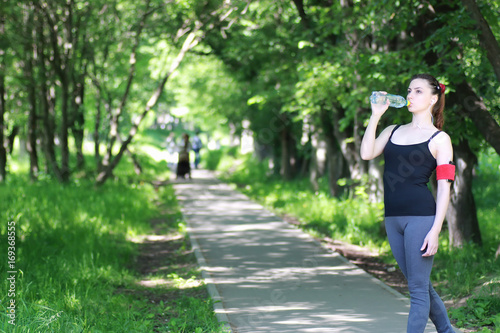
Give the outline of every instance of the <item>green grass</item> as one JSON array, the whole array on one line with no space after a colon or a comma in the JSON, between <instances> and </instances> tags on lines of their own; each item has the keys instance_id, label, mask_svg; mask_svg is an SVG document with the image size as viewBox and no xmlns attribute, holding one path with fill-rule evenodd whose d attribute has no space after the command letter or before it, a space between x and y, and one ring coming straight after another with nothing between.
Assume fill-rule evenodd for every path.
<instances>
[{"instance_id":1,"label":"green grass","mask_svg":"<svg viewBox=\"0 0 500 333\"><path fill-rule=\"evenodd\" d=\"M241 156L237 159L226 157L222 159L225 167L222 173L227 181L232 182L238 189L280 215L286 214L298 219L302 228L318 236L325 236L363 246L379 252L384 260L394 263L386 237L385 232L380 226L383 219L383 205L369 203L363 186L358 186L355 190L356 195L346 196L340 199L330 197L327 193L326 180L320 180L320 191L314 192L306 179L285 182L271 175L266 162L257 162L250 156ZM478 210L478 217L483 240L483 246L468 244L461 248L450 248L447 233L444 229L440 238L440 250L436 257L431 279L439 282L436 287L443 298L456 301L468 299L466 306L460 306L450 312L450 316L462 327L475 327L485 332L500 332L500 319L497 315L500 311L500 259L495 259L494 254L500 242L500 225L498 221L500 205L500 157L495 153L491 151L481 154L473 189Z\"/></svg>"},{"instance_id":2,"label":"green grass","mask_svg":"<svg viewBox=\"0 0 500 333\"><path fill-rule=\"evenodd\" d=\"M144 293L152 304L157 304L155 315L156 322L155 330L159 332L173 332L177 333L192 332L207 332L220 333L225 332L214 313L212 300L208 297L206 287L202 281L201 274L195 257L188 240L186 230L186 225L180 212L174 190L171 186L163 186L158 189L159 201L158 207L161 213L155 218L154 230L149 235L157 235L170 240L165 242L160 241L161 253L153 252L157 257L165 253L156 263L150 261L147 266L154 271L142 277L142 280L159 282L154 288L141 288L139 293Z\"/></svg>"},{"instance_id":3,"label":"green grass","mask_svg":"<svg viewBox=\"0 0 500 333\"><path fill-rule=\"evenodd\" d=\"M205 289L185 234L185 229L172 187L168 186L157 188L150 183L154 179L164 179L168 174L166 164L142 153L138 156L145 173L137 177L126 156L115 173L116 178L109 180L103 187L95 188L93 180L85 178L89 171L80 172L69 184L62 185L43 174L37 183L30 183L26 174L26 165L18 165L14 167L19 172L9 173L7 182L0 184L0 251L0 270L4 277L0 283L0 332L208 332L222 332ZM175 260L167 262L170 270L145 278L166 280L166 285L153 288L139 285L144 278L137 270L135 263L143 244L132 240L156 232L150 222L159 219L164 221L161 227L162 233L175 235ZM15 222L15 267L7 268L8 234ZM15 270L15 296L8 296L11 287L6 278L6 272ZM11 299L15 300L15 326L10 324L7 308ZM159 295L163 296L161 301L153 302ZM188 262L190 270L184 269ZM187 281L195 286L186 286Z\"/></svg>"},{"instance_id":4,"label":"green grass","mask_svg":"<svg viewBox=\"0 0 500 333\"><path fill-rule=\"evenodd\" d=\"M479 332L489 333L492 332L496 333L500 332L500 314L499 310L500 306L500 301L498 297L475 297L467 300L467 305L454 309L450 309L449 313L451 318L455 320L458 326L470 328L471 327L483 327Z\"/></svg>"},{"instance_id":5,"label":"green grass","mask_svg":"<svg viewBox=\"0 0 500 333\"><path fill-rule=\"evenodd\" d=\"M32 332L46 331L63 332L84 331L145 331L150 326L134 308L142 305L121 295L114 295L112 291L121 285L134 283L134 273L126 269L135 254L135 247L126 238L149 230L148 219L156 212L150 201L153 191L146 186L129 186L111 183L96 191L91 182L83 181L65 186L47 180L29 185L22 179L11 176L8 183L2 185L0 211L2 221L13 221L16 225L16 268L19 272L16 281L16 323L20 332L29 327ZM6 321L6 317L2 316L1 328L9 332L11 327ZM1 225L1 235L5 237L7 223ZM2 260L0 269L7 272L6 261ZM2 283L2 295L6 295L7 284ZM6 253L6 243L2 242L1 253ZM101 320L104 316L113 320Z\"/></svg>"}]
</instances>

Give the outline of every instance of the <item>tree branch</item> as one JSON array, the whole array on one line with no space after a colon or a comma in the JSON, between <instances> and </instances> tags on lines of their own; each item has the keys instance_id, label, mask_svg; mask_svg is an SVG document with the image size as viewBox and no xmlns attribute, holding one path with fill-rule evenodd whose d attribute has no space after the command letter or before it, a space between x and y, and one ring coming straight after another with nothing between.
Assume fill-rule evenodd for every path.
<instances>
[{"instance_id":1,"label":"tree branch","mask_svg":"<svg viewBox=\"0 0 500 333\"><path fill-rule=\"evenodd\" d=\"M182 61L189 50L196 46L199 42L201 38L196 36L196 34L203 24L197 22L195 29L187 36L180 51L175 59L172 63L169 69L160 82L158 86L147 103L144 111L135 120L132 127L129 132L128 137L123 142L118 153L107 165L103 165L103 170L98 175L96 179L96 185L99 186L103 184L111 176L113 169L117 166L128 146L137 132L138 128L140 124L147 114L157 103L163 92L166 82L179 66Z\"/></svg>"},{"instance_id":2,"label":"tree branch","mask_svg":"<svg viewBox=\"0 0 500 333\"><path fill-rule=\"evenodd\" d=\"M117 138L118 133L119 121L125 107L127 101L131 86L133 82L135 76L136 70L136 53L140 42L140 38L146 22L147 17L153 12L149 11L150 0L147 0L145 10L140 20L136 31L134 44L130 56L130 64L129 73L126 86L120 102L119 106L116 110L112 115L110 122L110 136L109 140L106 154L103 160L103 166L105 167L109 164L112 157L112 150Z\"/></svg>"},{"instance_id":3,"label":"tree branch","mask_svg":"<svg viewBox=\"0 0 500 333\"><path fill-rule=\"evenodd\" d=\"M484 48L486 52L487 57L493 67L495 73L498 81L500 81L500 46L493 33L488 23L485 19L480 10L475 0L462 0L462 4L466 7L471 16L475 21L480 30L480 42Z\"/></svg>"}]
</instances>

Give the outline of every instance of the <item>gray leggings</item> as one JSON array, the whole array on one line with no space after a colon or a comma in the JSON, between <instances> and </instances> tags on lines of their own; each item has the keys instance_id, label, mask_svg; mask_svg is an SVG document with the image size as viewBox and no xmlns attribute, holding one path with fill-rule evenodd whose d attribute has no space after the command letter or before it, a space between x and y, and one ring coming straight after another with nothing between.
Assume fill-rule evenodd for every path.
<instances>
[{"instance_id":1,"label":"gray leggings","mask_svg":"<svg viewBox=\"0 0 500 333\"><path fill-rule=\"evenodd\" d=\"M392 252L397 262L408 282L408 286L411 300L411 304L407 327L407 333L420 333L424 332L428 319L431 319L439 333L454 333L443 302L433 288L430 279L430 275L433 263L433 256L429 257L421 257L425 251L419 251L422 245L425 237L432 226L434 221L434 216L390 216L385 218L385 226Z\"/></svg>"}]
</instances>

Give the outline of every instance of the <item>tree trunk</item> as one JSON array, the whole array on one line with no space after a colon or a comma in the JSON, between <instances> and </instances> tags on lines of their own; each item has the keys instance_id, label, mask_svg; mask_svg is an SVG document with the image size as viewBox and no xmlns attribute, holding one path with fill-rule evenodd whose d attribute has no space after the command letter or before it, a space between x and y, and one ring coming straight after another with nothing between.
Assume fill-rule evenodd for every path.
<instances>
[{"instance_id":1,"label":"tree trunk","mask_svg":"<svg viewBox=\"0 0 500 333\"><path fill-rule=\"evenodd\" d=\"M369 197L370 202L381 202L384 197L383 176L383 164L381 163L384 157L380 156L375 159L368 161L368 174L367 193Z\"/></svg>"},{"instance_id":2,"label":"tree trunk","mask_svg":"<svg viewBox=\"0 0 500 333\"><path fill-rule=\"evenodd\" d=\"M308 131L308 129L303 129L303 131L306 130L308 140L302 145L300 158L298 160L298 167L300 167L297 174L301 177L305 177L312 174L315 168L318 169L317 164L316 157L315 159L316 151L317 147L314 146L313 140L318 141L315 139L313 139L314 134ZM318 172L315 173L318 174Z\"/></svg>"},{"instance_id":3,"label":"tree trunk","mask_svg":"<svg viewBox=\"0 0 500 333\"><path fill-rule=\"evenodd\" d=\"M85 28L81 30L85 32L75 35L76 42L74 43L81 45L81 50L79 60L79 66L75 66L72 77L73 85L72 119L71 124L72 133L75 141L76 153L76 169L81 170L84 168L85 162L83 151L85 120L84 100L85 94L85 80L88 75L88 65L92 56L89 49L89 43Z\"/></svg>"},{"instance_id":4,"label":"tree trunk","mask_svg":"<svg viewBox=\"0 0 500 333\"><path fill-rule=\"evenodd\" d=\"M308 125L302 130L307 131L308 140L303 147L303 152L304 156L301 174L301 176L305 176L309 173L309 180L312 187L314 191L319 191L319 186L318 179L324 174L326 166L326 156L319 155L324 151L326 146L325 142L321 140L320 134L312 125Z\"/></svg>"},{"instance_id":5,"label":"tree trunk","mask_svg":"<svg viewBox=\"0 0 500 333\"><path fill-rule=\"evenodd\" d=\"M33 182L37 180L39 168L38 164L37 143L37 113L36 92L35 81L33 77L33 72L32 59L26 59L27 66L25 74L28 78L29 82L28 90L29 106L29 110L27 132L27 138L26 147L30 157L30 178Z\"/></svg>"},{"instance_id":6,"label":"tree trunk","mask_svg":"<svg viewBox=\"0 0 500 333\"><path fill-rule=\"evenodd\" d=\"M60 129L59 137L60 145L61 165L59 169L59 181L63 182L67 182L70 176L68 135L70 122L69 116L70 88L70 81L72 68L71 59L74 50L66 52L61 49L61 43L68 43L73 45L72 34L74 33L70 16L64 18L67 24L62 32L58 30L57 21L57 17L50 7L43 6L41 3L35 2L39 12L44 14L50 37L50 43L52 51L50 59L60 82L61 98L61 106ZM69 5L65 14L69 15L72 9ZM40 37L43 38L43 27L40 31Z\"/></svg>"},{"instance_id":7,"label":"tree trunk","mask_svg":"<svg viewBox=\"0 0 500 333\"><path fill-rule=\"evenodd\" d=\"M461 140L458 145L454 145L454 159L456 163L456 178L451 190L450 203L446 216L449 228L449 234L450 244L454 247L459 247L470 241L481 244L481 236L476 211L476 207L472 191L473 169L478 160L465 140Z\"/></svg>"},{"instance_id":8,"label":"tree trunk","mask_svg":"<svg viewBox=\"0 0 500 333\"><path fill-rule=\"evenodd\" d=\"M7 137L6 143L5 144L7 151L8 154L12 155L13 151L13 148L15 139L19 132L19 126L15 125L12 129L10 133Z\"/></svg>"},{"instance_id":9,"label":"tree trunk","mask_svg":"<svg viewBox=\"0 0 500 333\"><path fill-rule=\"evenodd\" d=\"M47 87L45 82L43 81L41 90L42 96L42 110L43 138L43 150L47 165L47 169L61 182L63 181L57 160L54 142L55 138L54 109L55 92L53 87Z\"/></svg>"},{"instance_id":10,"label":"tree trunk","mask_svg":"<svg viewBox=\"0 0 500 333\"><path fill-rule=\"evenodd\" d=\"M101 169L101 165L100 144L100 137L101 115L101 99L99 90L98 89L98 93L96 105L96 112L94 130L93 136L94 142L94 158L96 166L98 173Z\"/></svg>"},{"instance_id":11,"label":"tree trunk","mask_svg":"<svg viewBox=\"0 0 500 333\"><path fill-rule=\"evenodd\" d=\"M344 176L344 158L337 140L334 134L334 128L333 123L332 114L322 106L320 116L322 129L326 144L327 165L327 169L329 188L330 196L338 197L342 194L342 190L338 184L338 180Z\"/></svg>"},{"instance_id":12,"label":"tree trunk","mask_svg":"<svg viewBox=\"0 0 500 333\"><path fill-rule=\"evenodd\" d=\"M352 140L352 137L348 135L347 130L341 131L338 124L341 118L338 114L339 110L335 110L331 113L332 115L332 121L333 133L336 140L339 144L340 149L347 164L349 171L349 175L350 179L358 182L361 180L361 176L366 173L367 162L361 160L359 152L359 147L356 147L355 140ZM349 132L353 131L351 129Z\"/></svg>"},{"instance_id":13,"label":"tree trunk","mask_svg":"<svg viewBox=\"0 0 500 333\"><path fill-rule=\"evenodd\" d=\"M338 143L335 139L333 135L329 135L326 141L327 147L327 169L329 188L330 195L334 197L340 197L343 193L343 186L340 186L338 182L340 178L348 177L348 173L346 170L346 164L341 150Z\"/></svg>"},{"instance_id":14,"label":"tree trunk","mask_svg":"<svg viewBox=\"0 0 500 333\"><path fill-rule=\"evenodd\" d=\"M82 170L85 165L85 161L83 152L84 132L84 116L83 112L79 112L77 116L78 116L79 120L74 123L71 130L75 141L76 155L76 170Z\"/></svg>"},{"instance_id":15,"label":"tree trunk","mask_svg":"<svg viewBox=\"0 0 500 333\"><path fill-rule=\"evenodd\" d=\"M319 189L317 180L321 174L319 163L317 156L319 141L319 136L316 130L310 121L310 118L306 118L302 123L302 134L300 155L297 159L296 166L297 173L300 178L309 177L310 183L315 192ZM305 137L307 137L307 142L302 142Z\"/></svg>"},{"instance_id":16,"label":"tree trunk","mask_svg":"<svg viewBox=\"0 0 500 333\"><path fill-rule=\"evenodd\" d=\"M84 92L84 75L83 73L75 83L74 81L74 87L72 107L72 113L71 130L75 141L76 153L76 169L80 170L84 168L85 162L83 152L84 131L84 127L85 117L83 108Z\"/></svg>"},{"instance_id":17,"label":"tree trunk","mask_svg":"<svg viewBox=\"0 0 500 333\"><path fill-rule=\"evenodd\" d=\"M105 109L107 110L107 114L111 115L110 106L111 108L112 102L109 93L106 94L105 87L101 85L97 78L96 73L92 73L90 77L96 89L96 111L94 127L93 135L94 143L94 158L96 169L98 173L102 170L102 158L100 153L101 133L102 106L104 100ZM95 71L96 65L94 59L91 60L94 61L93 66Z\"/></svg>"},{"instance_id":18,"label":"tree trunk","mask_svg":"<svg viewBox=\"0 0 500 333\"><path fill-rule=\"evenodd\" d=\"M293 156L292 152L293 140L290 128L289 127L289 123L285 123L281 131L281 174L284 180L291 180L294 176L294 172L292 162L292 156Z\"/></svg>"},{"instance_id":19,"label":"tree trunk","mask_svg":"<svg viewBox=\"0 0 500 333\"><path fill-rule=\"evenodd\" d=\"M0 61L0 182L4 182L6 178L7 153L6 151L4 139L5 137L4 133L5 131L5 123L4 116L6 111L5 98L5 61L3 56L1 56ZM3 30L4 26L3 22L0 22L0 35L4 36L3 35Z\"/></svg>"},{"instance_id":20,"label":"tree trunk","mask_svg":"<svg viewBox=\"0 0 500 333\"><path fill-rule=\"evenodd\" d=\"M69 100L70 96L69 89L69 84L67 78L67 74L65 69L58 70L60 75L62 95L61 104L61 118L60 129L61 159L61 165L60 169L62 182L68 182L70 174L69 157L69 147L68 143L69 125Z\"/></svg>"},{"instance_id":21,"label":"tree trunk","mask_svg":"<svg viewBox=\"0 0 500 333\"><path fill-rule=\"evenodd\" d=\"M41 120L43 127L42 135L43 135L42 145L48 171L53 173L58 180L58 181L62 182L61 172L57 162L54 144L55 132L55 88L50 86L50 81L48 78L46 64L47 60L44 52L46 41L43 34L43 26L39 23L37 27L38 45L37 51L38 65L38 72L40 80ZM35 22L40 22L40 19Z\"/></svg>"},{"instance_id":22,"label":"tree trunk","mask_svg":"<svg viewBox=\"0 0 500 333\"><path fill-rule=\"evenodd\" d=\"M28 105L29 109L28 116L26 148L29 154L30 160L30 177L31 181L36 181L38 176L39 167L38 163L37 142L37 109L36 84L34 67L35 60L33 54L37 50L36 41L36 30L34 25L32 25L33 19L33 11L29 10L24 18L25 31L27 36L32 36L33 38L28 40L24 45L25 58L24 61L24 75L28 84L27 87L28 99L29 103Z\"/></svg>"},{"instance_id":23,"label":"tree trunk","mask_svg":"<svg viewBox=\"0 0 500 333\"><path fill-rule=\"evenodd\" d=\"M134 167L134 172L138 175L142 174L143 170L141 165L140 165L139 161L134 153L127 147L125 150L126 154L127 153L131 159L132 163ZM122 145L123 145L123 141L119 135L117 136L118 142Z\"/></svg>"},{"instance_id":24,"label":"tree trunk","mask_svg":"<svg viewBox=\"0 0 500 333\"><path fill-rule=\"evenodd\" d=\"M313 134L309 136L309 140L307 143L307 147L305 147L305 153L309 156L304 159L303 171L301 174L305 175L309 172L309 180L312 188L315 192L319 190L319 185L318 180L321 176L319 162L317 157L318 149L318 145L317 134ZM316 136L313 140L312 136ZM304 170L308 168L308 171ZM312 141L314 140L314 144Z\"/></svg>"},{"instance_id":25,"label":"tree trunk","mask_svg":"<svg viewBox=\"0 0 500 333\"><path fill-rule=\"evenodd\" d=\"M480 43L485 50L487 58L491 64L496 75L498 81L500 82L500 46L493 33L488 23L485 19L480 10L475 0L462 0L462 3L476 23L479 28L479 37Z\"/></svg>"}]
</instances>

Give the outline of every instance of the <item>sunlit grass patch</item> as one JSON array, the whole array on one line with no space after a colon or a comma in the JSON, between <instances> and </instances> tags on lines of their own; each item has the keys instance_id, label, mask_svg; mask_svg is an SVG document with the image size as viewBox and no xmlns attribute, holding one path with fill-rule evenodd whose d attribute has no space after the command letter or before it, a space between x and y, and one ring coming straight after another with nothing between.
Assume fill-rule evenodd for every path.
<instances>
[{"instance_id":1,"label":"sunlit grass patch","mask_svg":"<svg viewBox=\"0 0 500 333\"><path fill-rule=\"evenodd\" d=\"M184 268L184 254L188 253L185 230L172 188L153 185L153 180L168 178L168 169L165 162L148 159L146 155L138 154L144 173L137 176L126 157L111 179L103 186L96 188L90 172L76 173L68 184L60 184L42 173L38 182L30 183L26 174L10 173L6 183L0 185L0 236L6 239L9 220L15 226L16 268L15 313L15 327L9 323L6 308L9 301L6 296L10 284L4 279L0 284L2 299L0 306L0 332L152 332L166 322L160 314L164 311L141 292L145 289L166 290L176 296L170 301L174 306L171 311L177 313L171 318L181 320L179 313L207 311L203 316L209 318L208 322L196 321L200 325L193 328L208 332L222 332L211 308L204 303L207 298L205 287L197 276L196 261L188 269ZM152 281L169 281L164 286L157 282L155 288L146 288L138 283L144 279L134 265L143 242L167 241L179 244L175 258L178 262L165 262L165 270L159 275L150 277ZM185 298L182 294L200 296L192 304L198 304L200 308L177 309L175 304ZM2 241L0 245L0 253L7 254L7 243ZM175 327L175 323L164 327L164 331L178 332ZM1 260L0 267L3 272L7 271L7 260ZM153 234L152 223L155 229L164 234Z\"/></svg>"},{"instance_id":2,"label":"sunlit grass patch","mask_svg":"<svg viewBox=\"0 0 500 333\"><path fill-rule=\"evenodd\" d=\"M65 186L46 179L35 184L26 183L23 178L10 175L9 181L3 185L0 194L0 220L16 222L16 269L18 273L16 281L16 318L17 326L34 331L87 331L91 328L99 330L136 329L143 325L128 305L130 301L113 295L113 291L116 286L134 281L134 272L125 268L136 253L136 247L126 239L128 235L144 234L149 228L148 218L157 211L151 203L154 191L150 185L130 186L113 182L95 191L92 181L82 180ZM1 316L1 327L7 330L11 328L6 316ZM5 236L7 223L0 225L1 234ZM121 320L112 321L102 320L103 315ZM2 283L2 295L6 295L6 284ZM3 271L8 271L3 260L0 266ZM2 253L6 253L6 245L1 243Z\"/></svg>"}]
</instances>

